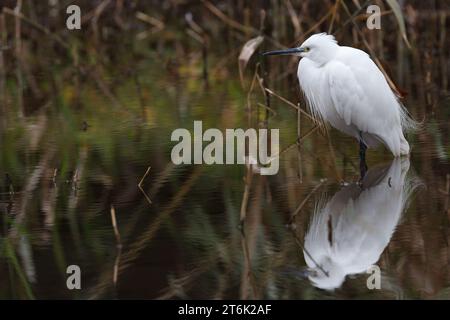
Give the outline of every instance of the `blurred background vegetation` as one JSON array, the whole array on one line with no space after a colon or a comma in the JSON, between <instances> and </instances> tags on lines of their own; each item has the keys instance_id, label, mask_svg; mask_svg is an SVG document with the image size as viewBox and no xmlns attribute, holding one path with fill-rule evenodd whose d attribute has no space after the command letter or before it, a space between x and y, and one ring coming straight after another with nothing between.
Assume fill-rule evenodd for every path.
<instances>
[{"instance_id":1,"label":"blurred background vegetation","mask_svg":"<svg viewBox=\"0 0 450 320\"><path fill-rule=\"evenodd\" d=\"M450 4L444 0L426 1L338 0L308 1L286 0L245 1L152 0L63 1L5 0L0 5L0 298L267 298L282 299L305 298L450 298L449 199L450 186L449 163L449 130ZM364 275L351 278L336 292L319 291L297 274L305 265L301 246L315 202L325 193L332 196L342 182L358 181L357 143L334 130L321 131L302 113L298 122L297 106L306 111L296 78L297 57L263 60L257 53L297 45L316 31L333 33L340 44L359 48L371 54L415 119L423 122L423 129L408 138L412 145L412 170L424 183L378 263L390 282L384 291L367 291ZM177 127L192 129L194 120L203 120L203 128L280 128L280 173L272 177L258 176L244 166L172 166L170 133ZM73 263L82 267L82 291L69 291L66 287L66 267ZM381 7L381 30L369 30L366 26L366 6L373 3ZM81 30L66 29L66 7L72 3L81 6ZM392 159L389 153L382 148L368 152L368 167ZM291 215L304 200L294 232L285 227ZM245 220L243 233L238 227L240 218Z\"/></svg>"}]
</instances>

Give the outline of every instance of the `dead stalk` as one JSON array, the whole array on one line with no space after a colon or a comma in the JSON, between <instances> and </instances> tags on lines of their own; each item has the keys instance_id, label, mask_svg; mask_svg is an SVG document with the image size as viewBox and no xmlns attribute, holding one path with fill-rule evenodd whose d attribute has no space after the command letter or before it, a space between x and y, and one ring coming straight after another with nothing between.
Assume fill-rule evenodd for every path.
<instances>
[{"instance_id":1,"label":"dead stalk","mask_svg":"<svg viewBox=\"0 0 450 320\"><path fill-rule=\"evenodd\" d=\"M243 196L241 204L240 215L240 220L241 224L243 223L246 217L247 208L250 190L251 185L252 181L253 173L251 166L252 165L249 165L245 179L245 187Z\"/></svg>"},{"instance_id":2,"label":"dead stalk","mask_svg":"<svg viewBox=\"0 0 450 320\"><path fill-rule=\"evenodd\" d=\"M291 222L290 223L292 224L295 218L307 202L312 195L313 194L321 187L326 180L327 179L322 179L311 191L303 200L292 214L290 220L291 218Z\"/></svg>"},{"instance_id":3,"label":"dead stalk","mask_svg":"<svg viewBox=\"0 0 450 320\"><path fill-rule=\"evenodd\" d=\"M113 274L113 282L115 286L117 284L119 269L120 261L121 257L122 245L120 233L117 226L117 222L115 209L113 205L111 205L110 214L111 212L111 219L114 232L116 240L116 244L118 252L114 263Z\"/></svg>"},{"instance_id":4,"label":"dead stalk","mask_svg":"<svg viewBox=\"0 0 450 320\"><path fill-rule=\"evenodd\" d=\"M68 50L70 49L69 45L62 40L59 36L53 33L47 28L31 20L15 9L13 10L9 8L5 7L3 9L3 13L7 14L14 17L18 20L20 21L24 21L28 25L50 36L53 40L64 48Z\"/></svg>"},{"instance_id":5,"label":"dead stalk","mask_svg":"<svg viewBox=\"0 0 450 320\"><path fill-rule=\"evenodd\" d=\"M121 245L121 238L117 225L116 214L115 209L113 205L111 205L110 214L111 212L111 219L114 232L116 239L117 246L120 247Z\"/></svg>"},{"instance_id":6,"label":"dead stalk","mask_svg":"<svg viewBox=\"0 0 450 320\"><path fill-rule=\"evenodd\" d=\"M339 3L340 5L340 0L337 0L333 8L333 12L332 17L328 31L329 34L333 33L332 32L333 27L336 16L338 9Z\"/></svg>"},{"instance_id":7,"label":"dead stalk","mask_svg":"<svg viewBox=\"0 0 450 320\"><path fill-rule=\"evenodd\" d=\"M252 267L250 253L248 244L245 235L242 231L241 236L241 243L244 255L244 259L245 263L244 268L245 271L243 272L242 276L245 277L245 283L248 281L250 284L252 292L252 299L257 299L257 292L254 275L253 276ZM247 287L246 285L242 285L241 292L241 296L243 299L247 299Z\"/></svg>"},{"instance_id":8,"label":"dead stalk","mask_svg":"<svg viewBox=\"0 0 450 320\"><path fill-rule=\"evenodd\" d=\"M152 202L147 194L142 187L143 182L149 173L151 168L149 165L145 173L138 184L138 187L141 191L148 202L150 204L152 204Z\"/></svg>"},{"instance_id":9,"label":"dead stalk","mask_svg":"<svg viewBox=\"0 0 450 320\"><path fill-rule=\"evenodd\" d=\"M277 94L271 90L267 88L265 88L265 91L271 95L277 97L277 98L293 108L305 115L305 116L316 124L320 126L321 124L315 119L303 110L293 103L285 98Z\"/></svg>"},{"instance_id":10,"label":"dead stalk","mask_svg":"<svg viewBox=\"0 0 450 320\"><path fill-rule=\"evenodd\" d=\"M329 133L327 130L326 135L327 141L330 153L331 159L337 180L342 180L342 178L340 174L339 173L336 162L336 157L333 145L331 143L331 139L329 135Z\"/></svg>"},{"instance_id":11,"label":"dead stalk","mask_svg":"<svg viewBox=\"0 0 450 320\"><path fill-rule=\"evenodd\" d=\"M16 70L16 75L18 91L18 96L19 114L22 118L24 112L23 105L23 95L24 83L22 69L22 46L21 31L22 27L21 24L21 20L19 16L22 9L22 0L17 0L16 7L14 8L15 18L14 20L15 24L15 50L17 67Z\"/></svg>"}]
</instances>

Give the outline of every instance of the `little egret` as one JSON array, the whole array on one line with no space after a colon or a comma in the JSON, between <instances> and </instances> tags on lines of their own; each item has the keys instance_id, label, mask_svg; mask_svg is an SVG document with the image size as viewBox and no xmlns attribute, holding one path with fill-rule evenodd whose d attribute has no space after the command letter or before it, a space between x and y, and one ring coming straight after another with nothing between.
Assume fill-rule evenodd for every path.
<instances>
[{"instance_id":1,"label":"little egret","mask_svg":"<svg viewBox=\"0 0 450 320\"><path fill-rule=\"evenodd\" d=\"M410 117L389 86L383 74L369 56L364 51L350 47L340 46L332 35L321 33L310 36L300 47L263 53L263 55L295 55L303 58L299 63L297 74L301 88L306 98L312 115L320 121L325 120L337 129L356 138L359 142L360 148L360 156L361 176L365 174L367 167L365 161L365 152L367 147L375 147L382 141L396 157L409 154L410 148L408 143L404 136L404 131L415 128L416 124Z\"/></svg>"}]
</instances>

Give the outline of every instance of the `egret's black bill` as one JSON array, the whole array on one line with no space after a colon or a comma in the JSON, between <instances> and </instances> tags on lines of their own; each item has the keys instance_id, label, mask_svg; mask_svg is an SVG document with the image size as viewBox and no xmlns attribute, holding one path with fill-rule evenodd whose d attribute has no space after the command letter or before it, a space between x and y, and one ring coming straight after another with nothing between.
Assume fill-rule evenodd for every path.
<instances>
[{"instance_id":1,"label":"egret's black bill","mask_svg":"<svg viewBox=\"0 0 450 320\"><path fill-rule=\"evenodd\" d=\"M278 55L287 55L299 53L303 52L304 51L300 48L290 48L292 49L279 50L266 52L262 54L263 56Z\"/></svg>"}]
</instances>

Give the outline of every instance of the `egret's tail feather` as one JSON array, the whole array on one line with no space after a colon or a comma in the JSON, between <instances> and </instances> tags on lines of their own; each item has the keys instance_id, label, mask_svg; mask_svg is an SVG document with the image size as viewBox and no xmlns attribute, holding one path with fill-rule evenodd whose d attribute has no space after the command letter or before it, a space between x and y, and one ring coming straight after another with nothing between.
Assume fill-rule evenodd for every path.
<instances>
[{"instance_id":1,"label":"egret's tail feather","mask_svg":"<svg viewBox=\"0 0 450 320\"><path fill-rule=\"evenodd\" d=\"M412 132L416 131L420 129L421 123L418 122L413 119L410 115L407 109L401 104L400 105L400 115L402 128L404 132Z\"/></svg>"},{"instance_id":2,"label":"egret's tail feather","mask_svg":"<svg viewBox=\"0 0 450 320\"><path fill-rule=\"evenodd\" d=\"M403 136L402 139L400 141L400 154L403 155L408 155L410 151L410 147L408 142Z\"/></svg>"}]
</instances>

